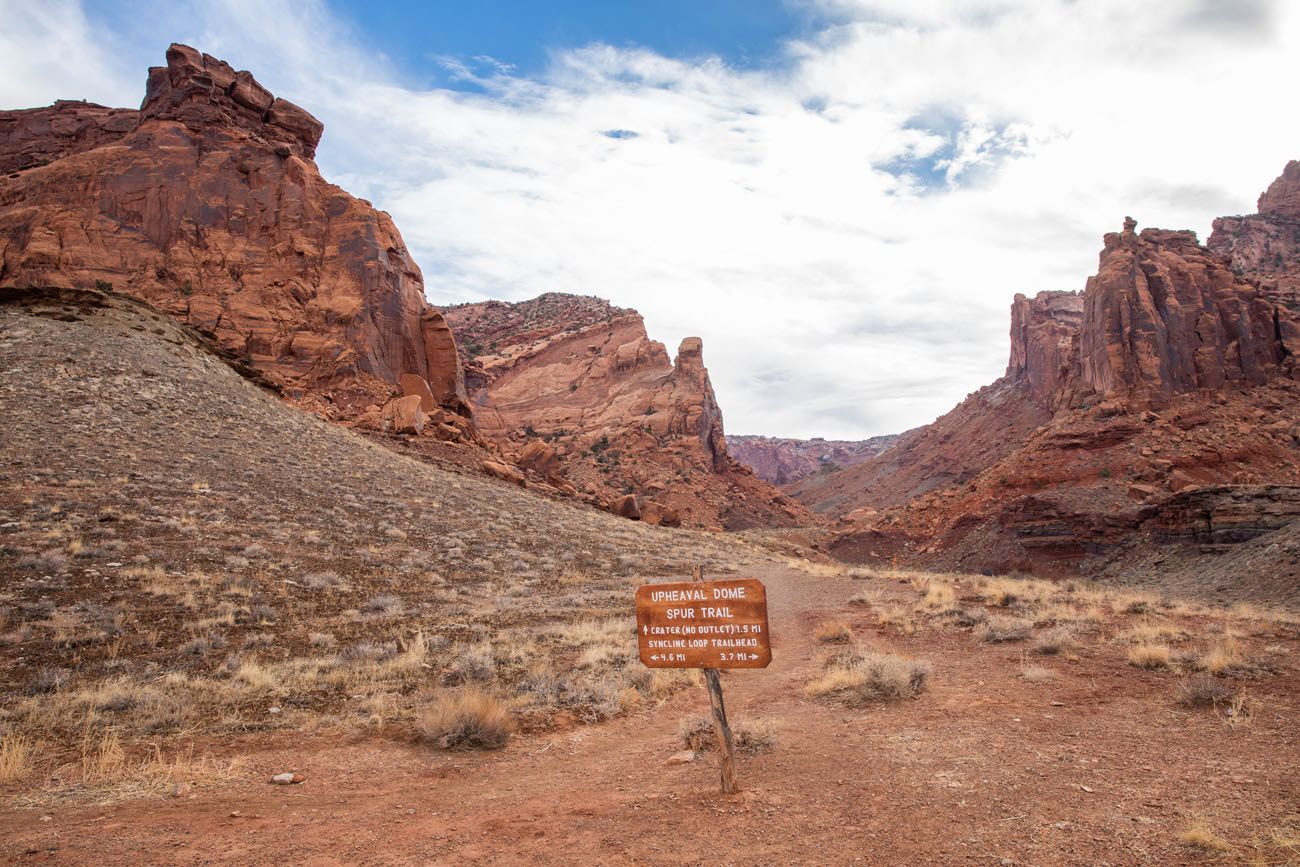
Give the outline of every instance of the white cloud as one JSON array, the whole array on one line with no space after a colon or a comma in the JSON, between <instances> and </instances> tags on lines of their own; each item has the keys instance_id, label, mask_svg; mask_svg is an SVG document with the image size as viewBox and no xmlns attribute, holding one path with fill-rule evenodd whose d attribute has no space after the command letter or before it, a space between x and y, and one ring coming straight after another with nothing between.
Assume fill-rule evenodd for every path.
<instances>
[{"instance_id":1,"label":"white cloud","mask_svg":"<svg viewBox=\"0 0 1300 867\"><path fill-rule=\"evenodd\" d=\"M109 61L74 6L44 6L81 24L64 28L66 57L91 57L86 70L70 61L29 83L1 59L6 104L49 101L56 85L67 96L118 94L123 75L139 83L173 37L224 57L327 122L319 159L327 176L391 212L424 270L430 298L439 303L490 297L521 299L549 290L598 294L645 313L651 335L674 347L682 336L699 333L730 431L850 437L895 431L928 421L1002 372L1011 295L1080 287L1094 268L1101 235L1130 213L1145 224L1207 231L1212 216L1253 209L1255 196L1300 149L1300 120L1279 97L1295 78L1300 52L1295 5L1261 0L1182 0L1138 5L1120 0L1004 0L993 2L806 0L831 22L812 38L789 45L783 68L740 72L719 61L686 62L643 51L596 45L558 50L547 73L530 79L482 58L458 68L478 85L473 93L423 88L316 4L157 5ZM20 19L25 41L60 23L33 13ZM15 37L5 32L0 39L4 57Z\"/></svg>"}]
</instances>

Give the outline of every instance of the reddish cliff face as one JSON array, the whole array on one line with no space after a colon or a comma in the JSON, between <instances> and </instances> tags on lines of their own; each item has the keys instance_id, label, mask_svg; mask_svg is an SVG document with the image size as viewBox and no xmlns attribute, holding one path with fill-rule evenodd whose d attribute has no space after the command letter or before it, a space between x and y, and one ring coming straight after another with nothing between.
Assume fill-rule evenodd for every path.
<instances>
[{"instance_id":1,"label":"reddish cliff face","mask_svg":"<svg viewBox=\"0 0 1300 867\"><path fill-rule=\"evenodd\" d=\"M493 301L446 308L446 317L468 355L470 394L481 431L516 459L519 465L614 511L652 521L735 528L795 524L809 519L808 512L735 462L728 453L721 414L702 357L702 342L696 337L683 339L674 362L661 344L648 338L640 315L593 298L552 293L516 305Z\"/></svg>"},{"instance_id":2,"label":"reddish cliff face","mask_svg":"<svg viewBox=\"0 0 1300 867\"><path fill-rule=\"evenodd\" d=\"M1291 161L1282 173L1259 198L1255 215L1222 217L1214 221L1213 230L1207 245L1214 252L1231 258L1233 266L1242 274L1257 281L1263 294L1271 300L1295 312L1300 311L1300 161Z\"/></svg>"},{"instance_id":3,"label":"reddish cliff face","mask_svg":"<svg viewBox=\"0 0 1300 867\"><path fill-rule=\"evenodd\" d=\"M1103 397L1164 401L1176 394L1194 390L1260 385L1276 377L1300 346L1290 316L1263 296L1256 285L1236 276L1226 260L1198 244L1194 233L1147 229L1136 235L1133 220L1126 220L1123 233L1107 234L1098 273L1088 283L1080 345L1082 384Z\"/></svg>"},{"instance_id":4,"label":"reddish cliff face","mask_svg":"<svg viewBox=\"0 0 1300 867\"><path fill-rule=\"evenodd\" d=\"M1127 219L1123 233L1107 234L1098 272L1081 295L1046 292L1031 300L1018 295L1012 309L1012 350L1007 375L929 426L903 435L891 450L835 477L835 488L795 487L798 496L819 509L843 516L830 548L849 560L890 559L943 568L1067 574L1101 574L1141 562L1146 569L1158 569L1157 547L1187 542L1228 546L1286 528L1300 511L1300 381L1296 317L1187 232L1142 231Z\"/></svg>"},{"instance_id":5,"label":"reddish cliff face","mask_svg":"<svg viewBox=\"0 0 1300 867\"><path fill-rule=\"evenodd\" d=\"M0 281L0 285L107 286L142 299L215 336L221 344L248 359L286 389L346 415L392 393L401 373L414 373L428 379L444 406L464 411L464 390L454 340L440 314L425 303L420 272L388 215L323 180L313 160L323 126L306 111L269 93L249 74L180 44L167 51L167 66L150 69L146 96L139 112L62 101L49 108L0 113Z\"/></svg>"},{"instance_id":6,"label":"reddish cliff face","mask_svg":"<svg viewBox=\"0 0 1300 867\"><path fill-rule=\"evenodd\" d=\"M815 474L831 474L847 467L855 466L883 452L897 439L897 435L885 435L859 441L826 440L822 438L803 439L732 435L726 438L730 454L740 463L751 468L758 477L773 484L782 485L793 483Z\"/></svg>"},{"instance_id":7,"label":"reddish cliff face","mask_svg":"<svg viewBox=\"0 0 1300 867\"><path fill-rule=\"evenodd\" d=\"M1073 374L1073 365L1078 352L1077 341L1083 318L1083 295L1071 292L1049 291L1040 293L1031 299L1021 294L1015 296L1011 310L1011 351L1006 377L1010 382L1024 384L1031 399L1044 406L1051 407L1059 401L1066 392L1065 385Z\"/></svg>"}]
</instances>

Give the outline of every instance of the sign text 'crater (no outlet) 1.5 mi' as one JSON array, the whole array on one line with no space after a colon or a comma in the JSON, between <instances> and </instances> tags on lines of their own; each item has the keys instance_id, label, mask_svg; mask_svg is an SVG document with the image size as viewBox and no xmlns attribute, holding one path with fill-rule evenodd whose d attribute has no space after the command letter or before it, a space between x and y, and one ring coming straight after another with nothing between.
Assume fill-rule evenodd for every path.
<instances>
[{"instance_id":1,"label":"sign text 'crater (no outlet) 1.5 mi'","mask_svg":"<svg viewBox=\"0 0 1300 867\"><path fill-rule=\"evenodd\" d=\"M765 668L771 661L765 586L757 579L741 579L643 585L636 590L636 613L640 660L652 668Z\"/></svg>"}]
</instances>

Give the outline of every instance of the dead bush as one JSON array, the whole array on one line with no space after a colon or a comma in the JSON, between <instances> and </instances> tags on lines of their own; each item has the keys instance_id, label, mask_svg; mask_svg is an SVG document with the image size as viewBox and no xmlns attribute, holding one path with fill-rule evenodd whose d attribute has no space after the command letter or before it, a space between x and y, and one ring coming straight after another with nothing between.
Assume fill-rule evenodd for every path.
<instances>
[{"instance_id":1,"label":"dead bush","mask_svg":"<svg viewBox=\"0 0 1300 867\"><path fill-rule=\"evenodd\" d=\"M1043 655L1056 655L1068 652L1075 648L1075 639L1072 631L1066 627L1056 627L1039 635L1033 645L1033 652Z\"/></svg>"},{"instance_id":2,"label":"dead bush","mask_svg":"<svg viewBox=\"0 0 1300 867\"><path fill-rule=\"evenodd\" d=\"M1211 676L1201 675L1182 680L1176 689L1176 698L1178 703L1186 707L1214 707L1231 702L1237 694L1237 689Z\"/></svg>"},{"instance_id":3,"label":"dead bush","mask_svg":"<svg viewBox=\"0 0 1300 867\"><path fill-rule=\"evenodd\" d=\"M981 641L991 643L998 643L1024 640L1032 634L1033 623L1030 619L1001 616L993 616L976 628L974 634Z\"/></svg>"},{"instance_id":4,"label":"dead bush","mask_svg":"<svg viewBox=\"0 0 1300 867\"><path fill-rule=\"evenodd\" d=\"M842 621L825 621L818 626L815 632L816 639L823 643L848 643L852 637L852 632L849 626Z\"/></svg>"},{"instance_id":5,"label":"dead bush","mask_svg":"<svg viewBox=\"0 0 1300 867\"><path fill-rule=\"evenodd\" d=\"M1143 643L1134 646L1128 651L1127 660L1130 665L1149 670L1169 669L1171 662L1171 651L1169 646Z\"/></svg>"},{"instance_id":6,"label":"dead bush","mask_svg":"<svg viewBox=\"0 0 1300 867\"><path fill-rule=\"evenodd\" d=\"M886 652L853 650L835 652L825 659L825 672L809 683L805 692L812 697L835 696L852 702L876 699L910 698L924 690L932 669L931 663Z\"/></svg>"},{"instance_id":7,"label":"dead bush","mask_svg":"<svg viewBox=\"0 0 1300 867\"><path fill-rule=\"evenodd\" d=\"M775 727L771 721L763 719L729 721L733 738L733 746L737 751L752 754L769 750L775 745L776 739ZM680 735L685 748L698 752L713 751L717 749L717 740L712 714L691 717L682 721L680 728Z\"/></svg>"}]
</instances>

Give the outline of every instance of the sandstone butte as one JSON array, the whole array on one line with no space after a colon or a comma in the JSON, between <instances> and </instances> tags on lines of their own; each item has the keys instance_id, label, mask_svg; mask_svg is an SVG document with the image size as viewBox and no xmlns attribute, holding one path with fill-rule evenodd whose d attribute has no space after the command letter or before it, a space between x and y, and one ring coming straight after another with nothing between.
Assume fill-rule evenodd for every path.
<instances>
[{"instance_id":1,"label":"sandstone butte","mask_svg":"<svg viewBox=\"0 0 1300 867\"><path fill-rule=\"evenodd\" d=\"M447 307L444 313L466 356L466 379L479 430L523 467L614 512L649 522L738 529L756 526L788 526L812 521L812 514L735 461L728 452L721 413L702 358L702 341L691 336L682 341L674 361L661 343L649 339L641 315L597 298L551 293L518 304L493 301Z\"/></svg>"},{"instance_id":2,"label":"sandstone butte","mask_svg":"<svg viewBox=\"0 0 1300 867\"><path fill-rule=\"evenodd\" d=\"M790 484L817 473L826 473L857 465L885 451L898 435L885 435L857 441L830 440L816 437L809 439L784 438L756 435L730 435L727 439L729 451L736 460L752 469L759 478L776 485Z\"/></svg>"},{"instance_id":3,"label":"sandstone butte","mask_svg":"<svg viewBox=\"0 0 1300 867\"><path fill-rule=\"evenodd\" d=\"M424 378L440 406L463 419L469 413L455 341L440 312L426 304L421 274L389 216L324 180L313 159L324 126L305 110L268 92L248 73L181 44L170 46L165 67L150 68L144 101L138 111L63 100L45 108L0 112L0 287L50 286L109 289L138 298L204 332L260 370L286 394L327 417L347 418L398 393L395 385L403 373Z\"/></svg>"},{"instance_id":4,"label":"sandstone butte","mask_svg":"<svg viewBox=\"0 0 1300 867\"><path fill-rule=\"evenodd\" d=\"M1106 234L1098 270L1081 293L1044 292L1033 298L1017 295L1012 306L1011 349L1007 373L931 424L905 434L884 454L841 472L808 478L787 488L813 508L840 519L827 548L847 560L897 562L970 571L1029 571L1045 575L1108 574L1138 567L1173 571L1174 563L1214 584L1264 561L1283 581L1300 582L1300 385L1300 324L1287 303L1283 278L1300 264L1293 248L1277 242L1296 198L1297 163L1292 163L1260 201L1260 215L1216 220L1216 245L1201 246L1192 232L1145 229L1126 219L1122 232ZM1262 259L1224 256L1228 226L1234 242L1251 251L1267 250Z\"/></svg>"}]
</instances>

